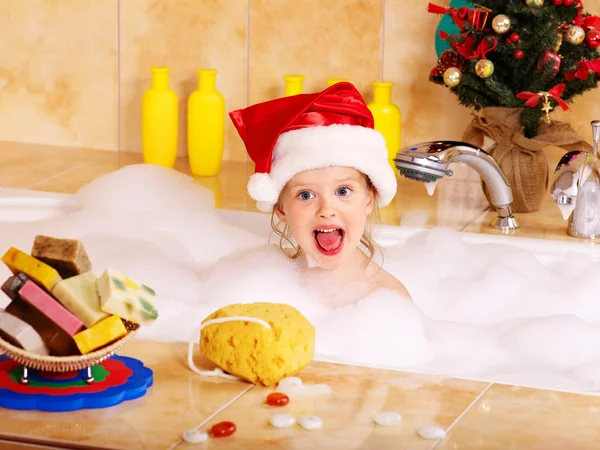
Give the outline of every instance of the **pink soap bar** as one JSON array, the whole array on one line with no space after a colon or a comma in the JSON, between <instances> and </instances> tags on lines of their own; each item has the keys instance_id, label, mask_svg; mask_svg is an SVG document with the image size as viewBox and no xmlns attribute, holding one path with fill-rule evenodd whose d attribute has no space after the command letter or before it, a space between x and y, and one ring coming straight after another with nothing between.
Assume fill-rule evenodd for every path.
<instances>
[{"instance_id":1,"label":"pink soap bar","mask_svg":"<svg viewBox=\"0 0 600 450\"><path fill-rule=\"evenodd\" d=\"M74 315L66 309L56 300L32 281L27 281L19 291L19 295L23 301L25 301L38 310L70 336L74 335L84 328L83 323Z\"/></svg>"}]
</instances>

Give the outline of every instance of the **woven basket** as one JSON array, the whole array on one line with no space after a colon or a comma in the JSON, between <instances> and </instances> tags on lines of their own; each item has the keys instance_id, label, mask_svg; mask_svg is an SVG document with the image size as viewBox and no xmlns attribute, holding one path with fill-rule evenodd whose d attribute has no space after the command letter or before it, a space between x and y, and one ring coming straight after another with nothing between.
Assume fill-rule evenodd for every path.
<instances>
[{"instance_id":1,"label":"woven basket","mask_svg":"<svg viewBox=\"0 0 600 450\"><path fill-rule=\"evenodd\" d=\"M100 349L85 355L67 356L50 356L32 353L15 346L0 338L0 354L2 351L13 360L25 366L26 368L50 372L68 372L82 370L95 365L111 357L134 337L139 328L139 325L131 322L123 321L128 331L127 335L116 341Z\"/></svg>"}]
</instances>

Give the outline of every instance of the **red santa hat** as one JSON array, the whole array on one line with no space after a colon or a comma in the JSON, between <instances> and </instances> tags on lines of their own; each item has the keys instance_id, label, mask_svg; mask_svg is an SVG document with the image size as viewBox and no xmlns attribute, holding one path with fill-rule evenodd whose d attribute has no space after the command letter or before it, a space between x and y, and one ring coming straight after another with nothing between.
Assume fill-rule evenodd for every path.
<instances>
[{"instance_id":1,"label":"red santa hat","mask_svg":"<svg viewBox=\"0 0 600 450\"><path fill-rule=\"evenodd\" d=\"M367 175L377 191L379 206L387 206L396 194L397 182L395 174L388 162L388 155L383 135L374 129L374 119L364 100L354 86L347 82L340 82L317 94L303 94L276 99L231 112L230 116L240 136L244 142L248 153L255 164L255 174L251 176L247 188L250 195L257 203L257 207L264 212L271 211L284 187L293 176L304 171L335 166L352 167Z\"/></svg>"}]
</instances>

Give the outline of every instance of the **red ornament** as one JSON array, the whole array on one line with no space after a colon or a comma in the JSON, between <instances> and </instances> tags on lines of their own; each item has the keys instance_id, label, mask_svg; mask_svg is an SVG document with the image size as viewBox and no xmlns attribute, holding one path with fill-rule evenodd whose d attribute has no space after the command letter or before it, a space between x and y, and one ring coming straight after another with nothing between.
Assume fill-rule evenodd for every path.
<instances>
[{"instance_id":1,"label":"red ornament","mask_svg":"<svg viewBox=\"0 0 600 450\"><path fill-rule=\"evenodd\" d=\"M563 3L566 6L572 6L574 4L574 0L564 0Z\"/></svg>"},{"instance_id":2,"label":"red ornament","mask_svg":"<svg viewBox=\"0 0 600 450\"><path fill-rule=\"evenodd\" d=\"M519 49L514 52L514 56L515 58L520 60L521 59L524 57L524 53L523 50Z\"/></svg>"},{"instance_id":3,"label":"red ornament","mask_svg":"<svg viewBox=\"0 0 600 450\"><path fill-rule=\"evenodd\" d=\"M216 424L212 426L211 431L212 436L217 437L226 437L232 435L236 430L236 426L233 422L225 421Z\"/></svg>"},{"instance_id":4,"label":"red ornament","mask_svg":"<svg viewBox=\"0 0 600 450\"><path fill-rule=\"evenodd\" d=\"M590 48L595 49L599 47L600 47L600 31L594 29L590 29L586 34L586 41Z\"/></svg>"},{"instance_id":5,"label":"red ornament","mask_svg":"<svg viewBox=\"0 0 600 450\"><path fill-rule=\"evenodd\" d=\"M515 32L514 32L510 34L509 38L512 43L516 43L519 42L520 38L520 37L519 33Z\"/></svg>"},{"instance_id":6,"label":"red ornament","mask_svg":"<svg viewBox=\"0 0 600 450\"><path fill-rule=\"evenodd\" d=\"M274 406L278 407L287 405L288 404L290 400L289 398L286 394L282 393L275 392L270 394L269 394L266 399L266 403L270 406Z\"/></svg>"},{"instance_id":7,"label":"red ornament","mask_svg":"<svg viewBox=\"0 0 600 450\"><path fill-rule=\"evenodd\" d=\"M563 4L563 0L553 0L554 5L559 6Z\"/></svg>"}]
</instances>

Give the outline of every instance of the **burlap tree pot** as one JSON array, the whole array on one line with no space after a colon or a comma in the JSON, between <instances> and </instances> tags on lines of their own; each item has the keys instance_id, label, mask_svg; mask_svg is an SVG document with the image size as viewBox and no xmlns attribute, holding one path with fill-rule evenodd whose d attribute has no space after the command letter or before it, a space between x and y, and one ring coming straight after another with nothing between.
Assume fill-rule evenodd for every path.
<instances>
[{"instance_id":1,"label":"burlap tree pot","mask_svg":"<svg viewBox=\"0 0 600 450\"><path fill-rule=\"evenodd\" d=\"M531 138L525 137L519 119L522 108L487 107L476 112L472 121L464 132L462 140L482 148L485 135L494 142L493 146L486 150L496 160L511 186L514 200L512 206L513 212L520 213L537 212L541 207L544 196L548 194L549 172L548 161L544 149L551 146L556 146L564 149L565 153L572 150L591 151L592 147L567 123L555 121L542 121L537 135ZM489 194L483 182L484 193L491 205Z\"/></svg>"}]
</instances>

